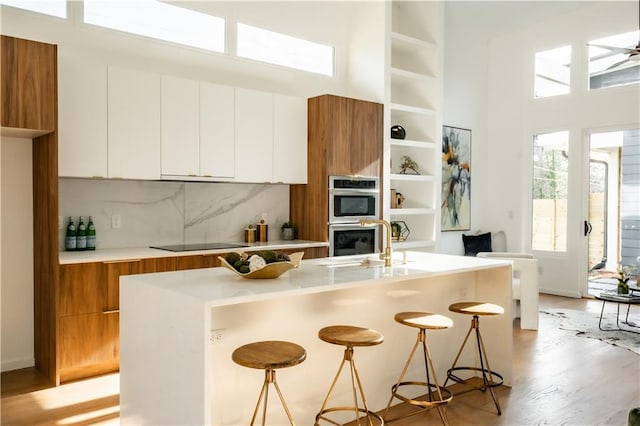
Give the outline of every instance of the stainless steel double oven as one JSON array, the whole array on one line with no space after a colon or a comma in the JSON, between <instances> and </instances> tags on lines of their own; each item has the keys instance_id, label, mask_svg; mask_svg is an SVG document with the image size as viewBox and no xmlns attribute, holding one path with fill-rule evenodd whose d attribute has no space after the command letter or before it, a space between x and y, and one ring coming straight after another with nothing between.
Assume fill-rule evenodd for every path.
<instances>
[{"instance_id":1,"label":"stainless steel double oven","mask_svg":"<svg viewBox=\"0 0 640 426\"><path fill-rule=\"evenodd\" d=\"M379 181L378 177L346 176L329 176L329 228L330 256L341 256L374 253L378 251L378 225L361 226L358 222L362 219L379 219L380 196Z\"/></svg>"}]
</instances>

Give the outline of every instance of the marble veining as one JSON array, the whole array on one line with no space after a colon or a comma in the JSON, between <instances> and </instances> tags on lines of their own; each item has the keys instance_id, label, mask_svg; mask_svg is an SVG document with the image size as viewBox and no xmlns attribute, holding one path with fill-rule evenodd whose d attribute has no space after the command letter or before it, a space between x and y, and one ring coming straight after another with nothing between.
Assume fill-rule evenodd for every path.
<instances>
[{"instance_id":1,"label":"marble veining","mask_svg":"<svg viewBox=\"0 0 640 426\"><path fill-rule=\"evenodd\" d=\"M59 230L59 246L63 250L65 229L70 215L77 221L77 216L93 216L97 231L97 248L142 247L152 245L211 242L216 241L242 241L243 229L250 223L256 224L262 214L266 213L270 227L271 239L279 239L279 225L289 218L289 185L148 181L78 179L60 178L59 183L60 202L58 211L63 221ZM112 228L112 215L120 215L122 226L118 229Z\"/></svg>"}]
</instances>

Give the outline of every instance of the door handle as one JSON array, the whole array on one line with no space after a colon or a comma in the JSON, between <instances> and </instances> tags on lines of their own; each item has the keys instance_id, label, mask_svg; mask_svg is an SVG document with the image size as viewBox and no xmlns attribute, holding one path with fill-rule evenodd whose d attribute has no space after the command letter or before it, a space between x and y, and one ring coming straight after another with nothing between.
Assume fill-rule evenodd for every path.
<instances>
[{"instance_id":1,"label":"door handle","mask_svg":"<svg viewBox=\"0 0 640 426\"><path fill-rule=\"evenodd\" d=\"M590 234L592 230L592 226L586 219L584 222L584 236L586 236Z\"/></svg>"}]
</instances>

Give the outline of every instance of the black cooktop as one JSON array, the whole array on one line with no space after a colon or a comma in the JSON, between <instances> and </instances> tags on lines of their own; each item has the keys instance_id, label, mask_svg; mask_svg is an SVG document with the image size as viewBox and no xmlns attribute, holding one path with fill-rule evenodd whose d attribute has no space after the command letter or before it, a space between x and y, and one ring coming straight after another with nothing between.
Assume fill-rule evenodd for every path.
<instances>
[{"instance_id":1,"label":"black cooktop","mask_svg":"<svg viewBox=\"0 0 640 426\"><path fill-rule=\"evenodd\" d=\"M175 252L206 250L222 249L235 248L247 247L249 246L237 243L224 243L215 242L211 243L184 244L160 246L151 246L150 248L158 249Z\"/></svg>"}]
</instances>

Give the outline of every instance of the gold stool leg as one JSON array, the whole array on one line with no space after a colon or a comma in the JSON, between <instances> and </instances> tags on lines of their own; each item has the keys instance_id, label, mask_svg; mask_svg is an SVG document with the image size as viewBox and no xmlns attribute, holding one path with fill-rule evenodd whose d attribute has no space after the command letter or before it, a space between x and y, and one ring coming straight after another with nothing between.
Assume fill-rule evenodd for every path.
<instances>
[{"instance_id":1,"label":"gold stool leg","mask_svg":"<svg viewBox=\"0 0 640 426\"><path fill-rule=\"evenodd\" d=\"M322 416L325 409L330 396L333 391L336 384L338 380L345 363L347 360L347 348L343 357L342 361L334 378L327 394L324 400L320 410L316 417L315 421L315 425L318 425L318 421ZM329 421L336 424L330 420L325 418L325 420Z\"/></svg>"},{"instance_id":2,"label":"gold stool leg","mask_svg":"<svg viewBox=\"0 0 640 426\"><path fill-rule=\"evenodd\" d=\"M436 406L440 417L444 424L448 426L448 421L444 409L441 405L449 402L452 398L449 391L446 397L443 397L442 390L438 383L433 363L426 339L426 333L424 329L419 329L416 341L404 366L401 374L397 382L392 388L392 393L383 416L386 422L391 422L417 414L428 408L425 402L411 399L400 395L397 390L404 385L422 385L426 386L428 390L429 402L435 403L431 407ZM417 349L420 344L422 344L423 352L423 358L427 382L403 382L404 378ZM391 419L387 419L387 414L394 397L413 405L417 405L423 409L421 410ZM430 369L434 377L434 383L431 384L430 374ZM435 401L433 387L435 387L437 396Z\"/></svg>"},{"instance_id":3,"label":"gold stool leg","mask_svg":"<svg viewBox=\"0 0 640 426\"><path fill-rule=\"evenodd\" d=\"M446 387L449 379L451 378L451 374L449 372L453 371L452 370L456 365L461 355L469 337L471 333L474 329L474 324L473 319L470 327L461 346L453 363L447 375L447 379L445 380L444 387Z\"/></svg>"},{"instance_id":4,"label":"gold stool leg","mask_svg":"<svg viewBox=\"0 0 640 426\"><path fill-rule=\"evenodd\" d=\"M423 349L425 356L425 365L427 377L427 386L429 389L429 397L430 401L433 401L431 386L429 386L430 381L429 374L429 367L433 373L433 378L439 402L444 400L441 389L437 381L437 377L431 356L429 348L426 342L426 335L424 330L420 330L422 331L422 339ZM438 404L436 407L439 414L444 425L447 426L448 422L446 414L445 407Z\"/></svg>"},{"instance_id":5,"label":"gold stool leg","mask_svg":"<svg viewBox=\"0 0 640 426\"><path fill-rule=\"evenodd\" d=\"M340 424L324 416L325 413L336 411L343 411L352 410L355 412L357 425L361 425L360 420L360 413L365 413L369 426L373 426L371 415L375 416L379 421L381 426L384 426L384 420L379 415L369 412L363 388L353 357L353 347L347 347L344 352L343 359L336 374L320 410L316 416L314 425L318 426L321 419L335 425L340 426ZM354 407L338 407L326 408L330 396L333 391L342 371L345 362L349 362L353 397L354 403ZM364 408L359 408L356 386L356 382L358 387Z\"/></svg>"},{"instance_id":6,"label":"gold stool leg","mask_svg":"<svg viewBox=\"0 0 640 426\"><path fill-rule=\"evenodd\" d=\"M481 372L483 383L482 387L474 387L460 393L466 393L475 390L485 391L489 389L492 398L496 407L498 415L501 415L501 408L497 396L492 388L499 386L503 383L503 377L498 373L491 370L481 334L479 326L479 317L474 315L471 322L471 325L467 334L452 366L447 373L447 379L444 386L451 379L458 383L466 383L466 381L456 376L453 371L460 370L467 370ZM480 362L480 368L474 367L455 367L463 350L470 334L475 329L478 353ZM494 376L501 381L494 381Z\"/></svg>"},{"instance_id":7,"label":"gold stool leg","mask_svg":"<svg viewBox=\"0 0 640 426\"><path fill-rule=\"evenodd\" d=\"M261 402L264 395L264 400L262 416L262 426L265 426L266 422L266 413L268 400L269 384L272 383L276 390L282 405L289 420L291 426L295 425L291 414L287 406L276 380L276 371L272 369L265 369L265 378L251 421L250 425L253 426Z\"/></svg>"},{"instance_id":8,"label":"gold stool leg","mask_svg":"<svg viewBox=\"0 0 640 426\"><path fill-rule=\"evenodd\" d=\"M483 340L480 332L479 325L479 319L477 319L476 324L476 334L478 343L478 347L480 356L480 360L483 378L483 382L485 389L488 388L492 397L498 413L498 415L501 415L501 408L497 396L496 396L492 386L489 384L494 382L493 378L493 374L489 364L489 362ZM484 367L484 363L486 363L486 370ZM489 380L487 380L487 372L489 377Z\"/></svg>"},{"instance_id":9,"label":"gold stool leg","mask_svg":"<svg viewBox=\"0 0 640 426\"><path fill-rule=\"evenodd\" d=\"M269 372L265 371L265 380L261 389L258 400L251 419L250 425L253 426L257 415L257 413L263 398L266 394L265 401L264 405L265 407L263 413L263 420L262 424L264 425L266 413L266 404L268 397L268 382L267 376Z\"/></svg>"},{"instance_id":10,"label":"gold stool leg","mask_svg":"<svg viewBox=\"0 0 640 426\"><path fill-rule=\"evenodd\" d=\"M351 369L351 374L353 393L355 405L355 410L356 414L357 424L360 425L359 418L359 414L360 410L358 406L357 400L356 389L353 382L354 374L356 379L360 393L363 405L369 425L374 426L369 415L369 411L366 400L362 384L355 364L355 360L352 358L353 352L351 352L351 357L350 361Z\"/></svg>"}]
</instances>

